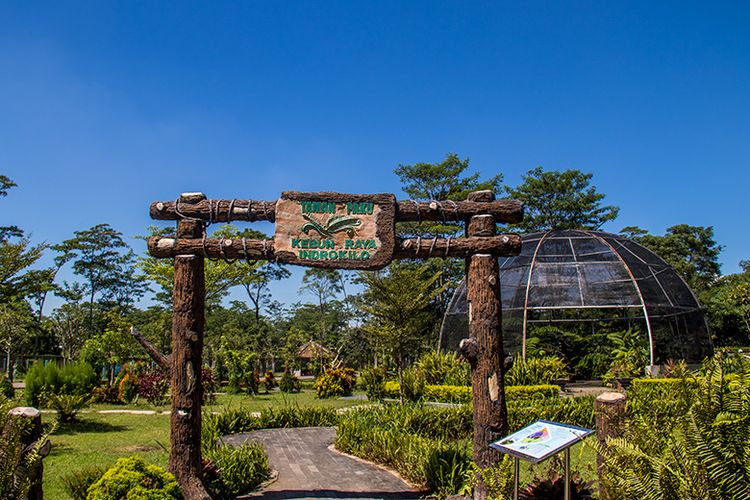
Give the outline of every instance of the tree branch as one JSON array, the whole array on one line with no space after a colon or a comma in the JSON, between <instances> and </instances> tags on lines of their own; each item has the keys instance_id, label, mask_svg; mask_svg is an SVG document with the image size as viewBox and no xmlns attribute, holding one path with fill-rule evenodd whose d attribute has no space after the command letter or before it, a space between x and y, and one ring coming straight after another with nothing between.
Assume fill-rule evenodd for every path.
<instances>
[{"instance_id":1,"label":"tree branch","mask_svg":"<svg viewBox=\"0 0 750 500\"><path fill-rule=\"evenodd\" d=\"M170 356L165 355L162 353L147 339L134 327L131 327L130 332L135 339L148 353L155 362L163 369L167 371L171 370L171 363Z\"/></svg>"}]
</instances>

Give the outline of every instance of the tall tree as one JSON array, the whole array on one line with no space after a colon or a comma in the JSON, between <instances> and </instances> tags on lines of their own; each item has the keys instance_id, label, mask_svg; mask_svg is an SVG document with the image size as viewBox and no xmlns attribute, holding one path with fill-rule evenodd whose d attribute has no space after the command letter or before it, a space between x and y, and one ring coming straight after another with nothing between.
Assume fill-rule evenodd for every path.
<instances>
[{"instance_id":1,"label":"tall tree","mask_svg":"<svg viewBox=\"0 0 750 500\"><path fill-rule=\"evenodd\" d=\"M449 153L444 160L438 163L427 163L421 162L410 165L399 164L394 171L399 178L403 190L412 200L458 201L465 200L470 192L480 190L493 190L496 194L500 191L503 178L502 174L498 174L486 180L480 180L480 173L467 174L470 164L469 158L461 159L456 153ZM399 223L398 228L400 235L428 237L437 237L454 236L464 229L461 223L442 223L424 222L422 223ZM450 211L450 204L446 204L445 209Z\"/></svg>"},{"instance_id":2,"label":"tall tree","mask_svg":"<svg viewBox=\"0 0 750 500\"><path fill-rule=\"evenodd\" d=\"M513 226L522 231L528 232L558 229L598 229L605 223L617 218L619 207L601 204L606 195L598 192L591 182L593 174L577 170L553 171L544 171L542 167L536 167L525 174L521 184L515 188L505 188L510 197L524 202L525 210L523 221Z\"/></svg>"},{"instance_id":3,"label":"tall tree","mask_svg":"<svg viewBox=\"0 0 750 500\"><path fill-rule=\"evenodd\" d=\"M8 378L13 381L14 373L13 369L15 362L15 358L18 353L29 347L31 337L30 332L35 326L34 318L28 305L25 301L17 299L6 300L0 303L0 348L5 355Z\"/></svg>"},{"instance_id":4,"label":"tall tree","mask_svg":"<svg viewBox=\"0 0 750 500\"><path fill-rule=\"evenodd\" d=\"M0 242L5 241L13 237L23 237L23 231L17 226L11 225L9 226L0 226ZM18 185L5 175L0 175L0 197L6 197L10 189Z\"/></svg>"},{"instance_id":5,"label":"tall tree","mask_svg":"<svg viewBox=\"0 0 750 500\"><path fill-rule=\"evenodd\" d=\"M478 172L469 174L470 158L461 159L456 153L448 153L443 161L436 163L419 162L412 165L400 165L394 170L401 183L402 190L413 200L435 200L443 203L444 210L450 212L452 202L465 200L471 192L481 190L491 190L497 194L502 190L503 174L498 174L483 180ZM438 299L439 314L444 313L453 292L464 275L464 261L460 259L448 259L436 258L429 261L432 272L440 274L440 285L443 290L439 295ZM404 222L396 224L399 236L406 237L439 238L454 237L463 233L465 225L461 222Z\"/></svg>"},{"instance_id":6,"label":"tall tree","mask_svg":"<svg viewBox=\"0 0 750 500\"><path fill-rule=\"evenodd\" d=\"M83 231L76 231L73 238L64 241L53 248L72 262L74 273L84 278L89 305L89 322L93 326L94 303L97 297L116 306L126 306L132 304L146 292L145 284L135 276L135 255L122 238L122 234L107 224L100 224Z\"/></svg>"},{"instance_id":7,"label":"tall tree","mask_svg":"<svg viewBox=\"0 0 750 500\"><path fill-rule=\"evenodd\" d=\"M7 300L12 297L19 298L24 298L39 287L39 277L37 273L28 269L42 257L44 250L48 247L44 244L32 245L28 238L22 238L16 241L0 240L0 300Z\"/></svg>"},{"instance_id":8,"label":"tall tree","mask_svg":"<svg viewBox=\"0 0 750 500\"><path fill-rule=\"evenodd\" d=\"M439 284L441 273L435 273L427 263L417 267L399 262L391 264L386 270L378 272L363 272L360 279L366 288L361 297L360 308L368 316L364 328L376 341L377 345L390 353L398 369L399 382L403 382L402 373L410 356L416 356L430 344L429 337L434 316L431 306L434 300L442 290Z\"/></svg>"}]
</instances>

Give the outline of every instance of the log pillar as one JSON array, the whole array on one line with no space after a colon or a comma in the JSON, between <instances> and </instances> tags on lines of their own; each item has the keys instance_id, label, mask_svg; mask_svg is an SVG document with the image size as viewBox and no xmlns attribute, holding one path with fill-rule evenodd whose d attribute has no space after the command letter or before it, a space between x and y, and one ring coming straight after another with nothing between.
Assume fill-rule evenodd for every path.
<instances>
[{"instance_id":1,"label":"log pillar","mask_svg":"<svg viewBox=\"0 0 750 500\"><path fill-rule=\"evenodd\" d=\"M201 455L201 411L202 391L201 370L205 314L204 307L205 293L204 270L204 257L196 255L175 256L174 263L173 315L172 332L171 376L171 423L169 469L175 476L186 500L211 500L201 481L202 460ZM177 238L202 238L205 230L202 221L184 219L178 222ZM180 203L186 205L205 200L205 195L198 193L181 194Z\"/></svg>"},{"instance_id":2,"label":"log pillar","mask_svg":"<svg viewBox=\"0 0 750 500\"><path fill-rule=\"evenodd\" d=\"M21 439L22 445L26 448L32 448L37 441L41 439L43 432L41 416L41 412L37 409L32 407L16 407L9 411L10 418L24 421L22 425L25 429ZM43 479L43 465L40 460L32 473L31 485L27 496L28 500L43 500L43 495L42 485ZM44 457L49 453L50 441L46 441L40 451L41 456Z\"/></svg>"},{"instance_id":3,"label":"log pillar","mask_svg":"<svg viewBox=\"0 0 750 500\"><path fill-rule=\"evenodd\" d=\"M606 443L607 439L619 437L621 435L626 409L626 395L618 392L606 392L597 397L594 404L595 421L597 438L602 449L606 447ZM604 488L603 476L605 472L604 468L604 458L601 454L597 454L597 469L599 481L599 498L604 499L610 498Z\"/></svg>"},{"instance_id":4,"label":"log pillar","mask_svg":"<svg viewBox=\"0 0 750 500\"><path fill-rule=\"evenodd\" d=\"M483 253L473 255L467 259L467 293L469 324L469 338L462 341L461 351L472 366L473 414L474 424L473 459L476 465L482 469L490 467L502 459L502 453L489 447L490 442L500 439L507 433L507 413L504 388L503 359L499 266L496 254ZM493 236L496 232L496 224L493 215L476 215L468 221L466 229L467 236ZM490 191L480 191L469 194L469 201L492 202L495 194ZM487 487L478 475L474 495L475 499L487 499Z\"/></svg>"}]
</instances>

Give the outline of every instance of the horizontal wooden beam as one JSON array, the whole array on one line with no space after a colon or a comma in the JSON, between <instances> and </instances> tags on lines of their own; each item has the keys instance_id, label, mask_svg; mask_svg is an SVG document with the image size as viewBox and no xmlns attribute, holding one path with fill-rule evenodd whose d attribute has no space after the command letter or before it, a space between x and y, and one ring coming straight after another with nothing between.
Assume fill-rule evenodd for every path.
<instances>
[{"instance_id":1,"label":"horizontal wooden beam","mask_svg":"<svg viewBox=\"0 0 750 500\"><path fill-rule=\"evenodd\" d=\"M159 258L169 258L181 255L201 255L210 258L261 260L274 260L274 240L258 240L241 238L227 239L214 238L198 239L180 239L160 237L151 237L148 241L148 249L151 256ZM444 257L466 257L472 254L485 253L500 256L508 256L517 255L521 248L521 237L514 234L486 237L425 239L421 238L397 239L394 254L394 259L408 259ZM331 261L331 267L335 267L335 261Z\"/></svg>"},{"instance_id":2,"label":"horizontal wooden beam","mask_svg":"<svg viewBox=\"0 0 750 500\"><path fill-rule=\"evenodd\" d=\"M201 199L194 202L161 201L152 203L150 207L150 216L157 220L180 220L186 218L198 219L206 222L255 221L275 221L275 213L276 201L239 200L211 200ZM473 216L485 214L493 216L498 223L517 223L523 219L523 203L515 200L481 201L420 201L406 200L397 202L396 221L463 221Z\"/></svg>"}]
</instances>

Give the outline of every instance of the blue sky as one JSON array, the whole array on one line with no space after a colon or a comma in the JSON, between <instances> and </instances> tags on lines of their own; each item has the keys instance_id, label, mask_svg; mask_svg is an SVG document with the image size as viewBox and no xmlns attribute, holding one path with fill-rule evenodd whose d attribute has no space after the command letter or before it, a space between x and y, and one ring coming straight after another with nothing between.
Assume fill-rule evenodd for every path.
<instances>
[{"instance_id":1,"label":"blue sky","mask_svg":"<svg viewBox=\"0 0 750 500\"><path fill-rule=\"evenodd\" d=\"M273 199L287 189L402 193L393 169L400 163L441 160L448 151L471 158L472 168L486 176L501 172L512 186L526 170L541 164L546 169L575 168L594 173L594 183L622 213L606 230L637 224L658 234L675 224L714 225L718 241L726 247L721 258L724 273L737 272L740 259L749 259L746 204L750 173L750 5L746 2L170 2L0 2L0 171L20 184L0 204L1 222L18 224L39 241L57 242L95 224L106 221L129 237L144 233L149 224L148 205L153 200L174 199L181 191L202 191L215 198ZM297 281L291 280L273 290L283 302L297 301ZM130 240L138 252L144 251L142 242Z\"/></svg>"}]
</instances>

